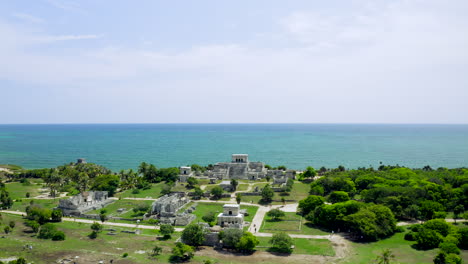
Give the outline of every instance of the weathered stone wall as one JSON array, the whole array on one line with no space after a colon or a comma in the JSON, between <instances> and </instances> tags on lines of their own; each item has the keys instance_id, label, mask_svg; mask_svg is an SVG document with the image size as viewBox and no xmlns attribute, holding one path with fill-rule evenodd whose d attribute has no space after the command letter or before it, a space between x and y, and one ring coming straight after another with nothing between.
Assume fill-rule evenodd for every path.
<instances>
[{"instance_id":1,"label":"weathered stone wall","mask_svg":"<svg viewBox=\"0 0 468 264\"><path fill-rule=\"evenodd\" d=\"M59 200L59 204L58 208L62 210L64 216L73 215L78 216L88 211L100 209L113 202L113 200L108 199L108 191L90 191L88 192L84 192L74 196L68 199L63 199Z\"/></svg>"}]
</instances>

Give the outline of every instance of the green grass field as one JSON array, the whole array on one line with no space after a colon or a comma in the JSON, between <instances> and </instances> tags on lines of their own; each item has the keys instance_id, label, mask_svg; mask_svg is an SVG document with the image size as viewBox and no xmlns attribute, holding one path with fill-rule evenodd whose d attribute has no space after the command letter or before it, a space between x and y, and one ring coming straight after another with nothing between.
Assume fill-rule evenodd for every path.
<instances>
[{"instance_id":1,"label":"green grass field","mask_svg":"<svg viewBox=\"0 0 468 264\"><path fill-rule=\"evenodd\" d=\"M279 232L283 231L287 232L292 231L300 231L301 229L301 216L298 215L294 213L289 212L285 212L286 216L282 218L278 221L273 220L271 217L265 216L264 220L260 229L260 232L267 232L265 233L274 232Z\"/></svg>"},{"instance_id":2,"label":"green grass field","mask_svg":"<svg viewBox=\"0 0 468 264\"><path fill-rule=\"evenodd\" d=\"M396 257L395 263L406 264L422 264L433 263L433 259L439 249L427 250L416 250L411 247L415 242L404 240L404 233L398 233L391 237L377 242L369 243L351 243L351 256L341 263L358 264L365 264L370 263L385 249L390 249ZM462 250L461 256L466 262L468 259L468 250Z\"/></svg>"},{"instance_id":3,"label":"green grass field","mask_svg":"<svg viewBox=\"0 0 468 264\"><path fill-rule=\"evenodd\" d=\"M47 208L51 209L57 207L59 202L59 198L55 198L57 199L23 199L22 198L20 202L14 202L12 207L8 210L25 212L26 208L26 207L30 205L30 204L32 200L34 204L37 204L45 208Z\"/></svg>"},{"instance_id":4,"label":"green grass field","mask_svg":"<svg viewBox=\"0 0 468 264\"><path fill-rule=\"evenodd\" d=\"M151 188L147 190L139 190L139 193L135 194L132 193L133 190L126 190L123 192L119 193L114 196L118 197L127 198L127 197L134 198L146 198L148 197L153 198L157 198L161 196L161 192L163 184L165 183L158 183L156 184L152 184Z\"/></svg>"},{"instance_id":5,"label":"green grass field","mask_svg":"<svg viewBox=\"0 0 468 264\"><path fill-rule=\"evenodd\" d=\"M30 192L29 193L31 198L38 196L40 194L40 188L42 188L42 185L43 181L39 179L29 179L29 184L25 184L18 182L17 182L6 183L6 188L9 193L11 198L15 200L17 199L21 199L26 198L26 193Z\"/></svg>"},{"instance_id":6,"label":"green grass field","mask_svg":"<svg viewBox=\"0 0 468 264\"><path fill-rule=\"evenodd\" d=\"M330 241L326 239L317 239L297 238L293 238L295 248L294 249L292 254L303 254L312 255L331 256L335 256L334 250ZM267 237L257 237L260 242L256 249L263 251L268 251L270 246L271 246L269 242L271 238Z\"/></svg>"}]
</instances>

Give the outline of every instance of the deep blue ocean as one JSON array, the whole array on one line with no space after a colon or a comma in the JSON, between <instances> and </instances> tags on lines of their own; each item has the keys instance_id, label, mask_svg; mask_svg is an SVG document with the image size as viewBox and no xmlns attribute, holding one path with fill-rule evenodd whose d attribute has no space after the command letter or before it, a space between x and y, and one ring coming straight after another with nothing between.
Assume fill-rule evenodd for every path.
<instances>
[{"instance_id":1,"label":"deep blue ocean","mask_svg":"<svg viewBox=\"0 0 468 264\"><path fill-rule=\"evenodd\" d=\"M468 125L381 125L359 124L78 124L74 125L0 125L0 164L16 164L28 168L53 167L83 158L90 162L101 164L115 171L122 169L136 168L143 160L159 167L179 166L197 163L201 165L213 164L217 162L229 161L231 153L248 153L250 161L262 161L273 166L284 165L293 169L302 169L307 166L320 167L335 167L342 165L348 168L366 167L371 166L378 167L380 162L391 165L397 164L415 168L427 165L434 167L468 167Z\"/></svg>"}]
</instances>

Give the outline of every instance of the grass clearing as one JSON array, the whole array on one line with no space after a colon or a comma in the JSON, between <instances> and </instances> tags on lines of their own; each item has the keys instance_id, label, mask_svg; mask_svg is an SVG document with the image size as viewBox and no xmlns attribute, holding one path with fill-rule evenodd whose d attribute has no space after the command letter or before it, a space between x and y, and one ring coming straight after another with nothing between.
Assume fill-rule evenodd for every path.
<instances>
[{"instance_id":1,"label":"grass clearing","mask_svg":"<svg viewBox=\"0 0 468 264\"><path fill-rule=\"evenodd\" d=\"M294 249L292 254L320 255L323 256L335 256L334 250L330 241L326 239L317 239L297 238L293 238L295 248ZM262 251L268 251L270 246L271 246L269 242L271 238L267 237L257 237L260 242L256 249Z\"/></svg>"},{"instance_id":2,"label":"grass clearing","mask_svg":"<svg viewBox=\"0 0 468 264\"><path fill-rule=\"evenodd\" d=\"M26 193L30 193L30 198L33 198L41 194L40 190L42 186L43 181L39 179L28 179L29 183L25 183L15 182L7 183L5 184L6 188L9 193L11 198L15 200L18 199L22 199L26 198Z\"/></svg>"},{"instance_id":3,"label":"grass clearing","mask_svg":"<svg viewBox=\"0 0 468 264\"><path fill-rule=\"evenodd\" d=\"M155 184L152 184L150 189L144 190L139 190L139 193L135 194L131 193L134 191L132 189L119 193L115 195L116 197L127 198L153 198L155 199L160 197L161 196L162 186L166 183L159 183Z\"/></svg>"},{"instance_id":4,"label":"grass clearing","mask_svg":"<svg viewBox=\"0 0 468 264\"><path fill-rule=\"evenodd\" d=\"M34 204L36 204L42 206L42 207L51 209L57 207L59 203L60 198L55 198L57 199L21 199L21 201L17 202L15 201L12 206L12 207L8 210L25 212L27 205L28 207L31 203L32 200Z\"/></svg>"},{"instance_id":5,"label":"grass clearing","mask_svg":"<svg viewBox=\"0 0 468 264\"><path fill-rule=\"evenodd\" d=\"M264 220L260 229L260 232L270 233L271 232L275 233L276 232L280 232L282 231L287 232L294 231L299 232L301 229L301 216L300 216L295 213L289 212L285 212L286 216L277 221L272 219L271 217L265 216Z\"/></svg>"},{"instance_id":6,"label":"grass clearing","mask_svg":"<svg viewBox=\"0 0 468 264\"><path fill-rule=\"evenodd\" d=\"M142 205L146 205L151 206L151 205L153 201L149 200L128 200L122 199L124 200L117 200L114 202L108 205L103 209L107 209L107 215L110 216L115 216L119 217L128 218L139 217L135 215L132 209ZM99 209L87 212L87 214L100 214L100 209ZM121 208L125 209L125 210L122 214L116 211Z\"/></svg>"}]
</instances>

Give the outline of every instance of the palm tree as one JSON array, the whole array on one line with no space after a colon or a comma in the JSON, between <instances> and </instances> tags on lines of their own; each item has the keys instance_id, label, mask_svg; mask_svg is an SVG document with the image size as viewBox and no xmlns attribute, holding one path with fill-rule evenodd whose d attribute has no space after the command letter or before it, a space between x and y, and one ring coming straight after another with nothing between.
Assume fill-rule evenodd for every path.
<instances>
[{"instance_id":1,"label":"palm tree","mask_svg":"<svg viewBox=\"0 0 468 264\"><path fill-rule=\"evenodd\" d=\"M386 249L382 251L381 255L377 256L376 261L377 264L390 264L392 260L396 259L395 258L395 256L390 249Z\"/></svg>"}]
</instances>

